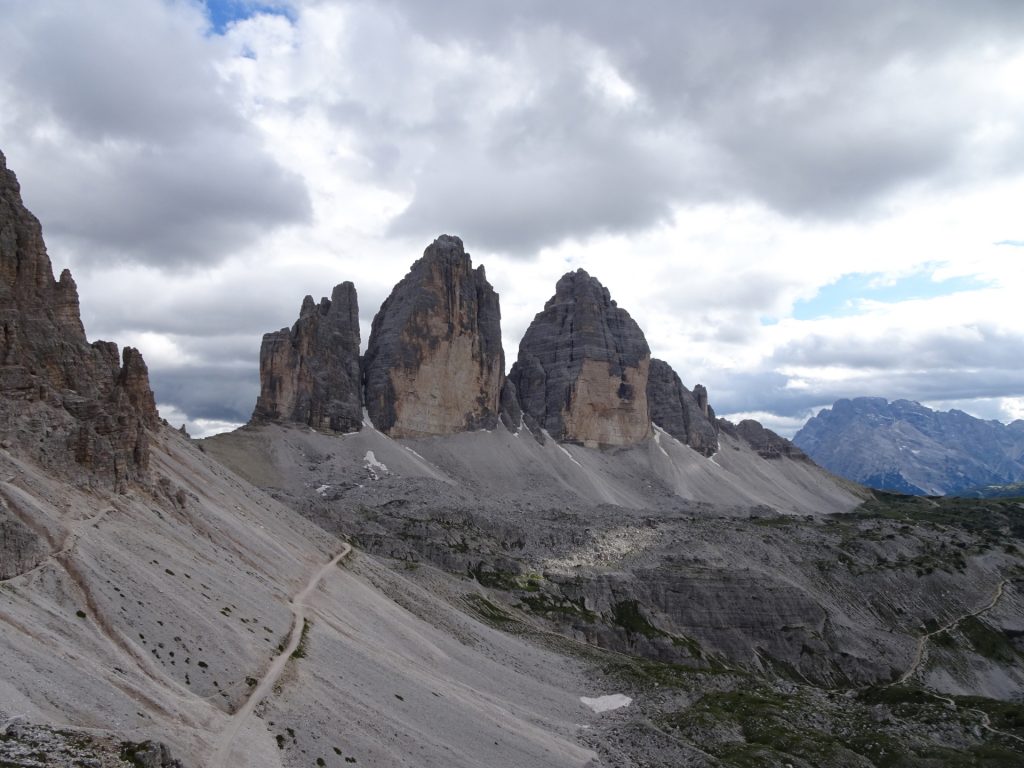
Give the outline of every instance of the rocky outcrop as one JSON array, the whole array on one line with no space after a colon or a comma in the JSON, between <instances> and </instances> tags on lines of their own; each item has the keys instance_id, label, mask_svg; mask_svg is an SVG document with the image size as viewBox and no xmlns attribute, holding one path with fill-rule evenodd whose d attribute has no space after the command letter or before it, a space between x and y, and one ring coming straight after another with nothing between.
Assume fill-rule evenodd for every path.
<instances>
[{"instance_id":1,"label":"rocky outcrop","mask_svg":"<svg viewBox=\"0 0 1024 768\"><path fill-rule=\"evenodd\" d=\"M523 412L519 402L519 398L514 384L510 379L506 379L502 387L500 398L500 418L505 427L511 432L517 432L522 424L523 416Z\"/></svg>"},{"instance_id":2,"label":"rocky outcrop","mask_svg":"<svg viewBox=\"0 0 1024 768\"><path fill-rule=\"evenodd\" d=\"M717 424L720 430L747 443L764 459L774 459L787 458L799 461L811 462L810 458L797 446L789 440L766 428L755 420L742 420L738 424L734 424L724 419L718 419Z\"/></svg>"},{"instance_id":3,"label":"rocky outcrop","mask_svg":"<svg viewBox=\"0 0 1024 768\"><path fill-rule=\"evenodd\" d=\"M533 320L520 345L518 358L510 373L528 426L545 430L557 440L593 446L619 446L635 444L648 438L651 433L647 396L650 351L641 329L625 310L619 308L601 283L582 270L565 274L558 282L555 294Z\"/></svg>"},{"instance_id":4,"label":"rocky outcrop","mask_svg":"<svg viewBox=\"0 0 1024 768\"><path fill-rule=\"evenodd\" d=\"M45 466L64 469L70 455L81 467L95 471L87 483L101 477L120 487L147 474L149 456L147 431L159 423L146 365L137 350L127 347L120 358L116 344L99 341L89 345L80 318L77 288L67 269L55 281L38 220L24 207L15 175L7 169L5 157L0 152L0 412L0 432Z\"/></svg>"},{"instance_id":5,"label":"rocky outcrop","mask_svg":"<svg viewBox=\"0 0 1024 768\"><path fill-rule=\"evenodd\" d=\"M718 431L714 412L708 403L707 389L698 383L692 392L683 385L680 378L667 362L656 359L651 359L647 389L648 405L652 422L680 441L705 456L712 456L718 449Z\"/></svg>"},{"instance_id":6,"label":"rocky outcrop","mask_svg":"<svg viewBox=\"0 0 1024 768\"><path fill-rule=\"evenodd\" d=\"M498 419L504 370L498 297L486 277L483 267L474 268L460 238L443 235L433 242L391 293L373 320L364 366L365 403L374 427L394 437L419 437L495 427Z\"/></svg>"},{"instance_id":7,"label":"rocky outcrop","mask_svg":"<svg viewBox=\"0 0 1024 768\"><path fill-rule=\"evenodd\" d=\"M317 305L310 295L304 298L299 318L290 330L286 328L264 335L260 353L260 393L252 418L255 423L288 421L305 424L316 429L338 432L358 431L362 425L362 388L359 356L360 338L357 293L351 281L335 286L330 299L324 298Z\"/></svg>"}]
</instances>

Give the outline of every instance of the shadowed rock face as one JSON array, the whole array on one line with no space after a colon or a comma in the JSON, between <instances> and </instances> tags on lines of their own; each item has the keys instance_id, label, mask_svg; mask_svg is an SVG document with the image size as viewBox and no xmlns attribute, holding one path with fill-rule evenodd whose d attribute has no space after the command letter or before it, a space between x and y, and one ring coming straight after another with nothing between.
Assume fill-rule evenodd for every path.
<instances>
[{"instance_id":1,"label":"shadowed rock face","mask_svg":"<svg viewBox=\"0 0 1024 768\"><path fill-rule=\"evenodd\" d=\"M352 282L344 282L334 288L331 299L323 298L317 305L310 296L306 296L294 327L264 334L260 355L260 373L261 391L253 415L253 422L288 421L306 424L314 428L339 432L358 431L362 425L361 372L359 358L360 340L357 295Z\"/></svg>"},{"instance_id":2,"label":"shadowed rock face","mask_svg":"<svg viewBox=\"0 0 1024 768\"><path fill-rule=\"evenodd\" d=\"M521 342L517 361L510 372L528 425L546 429L555 439L595 446L621 446L641 442L651 434L647 397L650 351L642 332L626 311L619 308L601 283L581 269L563 276L558 282L555 294L534 319Z\"/></svg>"},{"instance_id":3,"label":"shadowed rock face","mask_svg":"<svg viewBox=\"0 0 1024 768\"><path fill-rule=\"evenodd\" d=\"M483 267L474 269L459 237L443 235L432 243L390 294L374 319L363 368L366 407L375 427L394 437L411 437L448 434L497 426L504 369L498 297L486 278Z\"/></svg>"},{"instance_id":4,"label":"shadowed rock face","mask_svg":"<svg viewBox=\"0 0 1024 768\"><path fill-rule=\"evenodd\" d=\"M706 456L711 456L719 449L715 415L708 403L706 388L698 384L692 392L683 385L679 377L667 362L652 358L647 388L648 403L652 422L677 439Z\"/></svg>"},{"instance_id":5,"label":"shadowed rock face","mask_svg":"<svg viewBox=\"0 0 1024 768\"><path fill-rule=\"evenodd\" d=\"M107 341L88 343L80 318L77 288L67 269L55 281L38 220L24 207L15 174L7 169L5 156L0 152L0 397L0 409L11 415L5 424L8 436L45 466L65 470L69 454L82 466L96 471L89 482L102 477L118 487L147 473L149 456L146 428L154 428L159 421L145 363L139 351L127 346L119 360L117 345Z\"/></svg>"}]
</instances>

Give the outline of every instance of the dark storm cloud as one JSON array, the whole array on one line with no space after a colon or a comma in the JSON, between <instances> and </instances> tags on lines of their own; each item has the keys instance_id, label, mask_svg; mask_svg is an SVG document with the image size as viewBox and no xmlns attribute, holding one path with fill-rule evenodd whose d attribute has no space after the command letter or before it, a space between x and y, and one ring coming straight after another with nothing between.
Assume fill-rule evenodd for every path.
<instances>
[{"instance_id":1,"label":"dark storm cloud","mask_svg":"<svg viewBox=\"0 0 1024 768\"><path fill-rule=\"evenodd\" d=\"M471 96L454 107L465 122L453 122L434 142L415 176L412 203L393 223L395 233L420 235L446 220L486 248L527 255L567 237L637 230L658 222L675 203L756 200L788 215L813 219L861 216L880 209L889 194L911 184L957 185L971 180L977 163L1015 174L1021 170L1018 133L978 149L977 130L999 107L979 87L981 51L1018 47L1024 28L1024 5L1012 2L961 3L861 2L651 2L640 5L615 2L424 3L396 0L392 6L425 38L469 49L475 56L522 63L524 51L535 52L545 69L525 100L490 119ZM589 48L600 52L636 91L637 104L623 109L594 95L587 61L571 61ZM563 58L550 57L551 40L561 41ZM473 127L491 119L494 127L482 136ZM533 76L526 68L509 78ZM401 113L388 115L400 126Z\"/></svg>"},{"instance_id":2,"label":"dark storm cloud","mask_svg":"<svg viewBox=\"0 0 1024 768\"><path fill-rule=\"evenodd\" d=\"M0 70L7 89L0 135L21 173L28 204L46 222L48 237L74 249L77 262L132 261L176 268L216 262L278 226L308 220L311 206L302 179L278 165L267 153L258 134L239 113L232 87L215 70L219 43L202 35L203 16L184 7L152 2L84 0L73 4L35 4L20 9L20 18L0 31L0 46L5 51Z\"/></svg>"},{"instance_id":3,"label":"dark storm cloud","mask_svg":"<svg viewBox=\"0 0 1024 768\"><path fill-rule=\"evenodd\" d=\"M205 364L179 368L151 370L151 384L158 403L172 405L187 415L190 420L204 419L237 423L244 423L249 420L259 392L258 368L250 366Z\"/></svg>"}]
</instances>

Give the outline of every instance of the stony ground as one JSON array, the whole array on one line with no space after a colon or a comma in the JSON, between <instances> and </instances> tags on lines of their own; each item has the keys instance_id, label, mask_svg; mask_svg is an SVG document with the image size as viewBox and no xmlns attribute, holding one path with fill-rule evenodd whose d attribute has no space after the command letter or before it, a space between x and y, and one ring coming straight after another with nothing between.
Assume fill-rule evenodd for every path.
<instances>
[{"instance_id":1,"label":"stony ground","mask_svg":"<svg viewBox=\"0 0 1024 768\"><path fill-rule=\"evenodd\" d=\"M0 584L0 682L4 759L25 766L40 743L51 765L119 765L128 745L168 744L165 764L267 766L477 766L1016 765L1021 759L1020 654L1020 510L1014 501L995 502L973 518L935 504L882 499L858 509L848 489L795 468L782 468L777 482L815 496L832 514L783 513L767 504L769 471L740 489L750 503L683 500L645 456L526 443L543 461L517 467L533 476L496 483L517 465L496 466L485 434L461 444L396 443L377 436L335 438L288 431L254 449L243 442L195 444L166 429L155 439L152 484L123 494L55 477L0 447L0 509L19 535L3 540L26 554ZM344 534L357 549L316 581L294 652L287 653L296 613L291 602L345 545ZM282 654L288 656L268 695L249 711L245 705ZM629 706L597 714L580 700L614 694L631 697ZM238 471L262 480L278 501L212 459L232 459ZM686 472L715 472L703 458ZM629 504L647 493L651 507Z\"/></svg>"},{"instance_id":2,"label":"stony ground","mask_svg":"<svg viewBox=\"0 0 1024 768\"><path fill-rule=\"evenodd\" d=\"M783 512L766 503L738 504L680 498L635 456L616 456L631 472L603 472L601 488L579 488L565 475L537 472L526 487L513 479L496 484L480 467L486 446L461 465L454 449L421 441L392 447L369 436L347 436L341 444L308 432L290 431L272 438L273 452L262 449L264 433L208 441L206 448L243 472L261 465L273 494L329 530L346 530L361 549L383 558L394 573L510 635L579 660L599 691L632 696L631 706L604 714L578 736L607 766L683 765L1016 765L1022 760L1024 604L1021 528L1024 506L1013 500L967 509L950 502L881 496L819 514ZM566 461L581 461L576 483L596 477L581 449L571 448ZM649 507L600 501L628 499L646 484ZM536 471L532 466L508 465L504 471ZM827 509L829 495L819 489L820 505Z\"/></svg>"}]
</instances>

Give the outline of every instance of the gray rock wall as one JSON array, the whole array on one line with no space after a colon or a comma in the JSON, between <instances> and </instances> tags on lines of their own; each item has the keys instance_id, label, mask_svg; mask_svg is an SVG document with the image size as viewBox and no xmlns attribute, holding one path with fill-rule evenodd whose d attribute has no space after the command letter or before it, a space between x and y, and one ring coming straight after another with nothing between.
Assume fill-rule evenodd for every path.
<instances>
[{"instance_id":1,"label":"gray rock wall","mask_svg":"<svg viewBox=\"0 0 1024 768\"><path fill-rule=\"evenodd\" d=\"M520 345L518 358L510 374L528 425L546 429L555 439L597 446L631 445L648 438L651 434L647 398L647 387L650 351L642 331L625 310L619 308L601 283L582 270L565 274L558 282L555 294L531 323Z\"/></svg>"},{"instance_id":2,"label":"gray rock wall","mask_svg":"<svg viewBox=\"0 0 1024 768\"><path fill-rule=\"evenodd\" d=\"M38 220L23 206L18 181L0 152L0 397L6 434L31 456L46 466L65 472L72 459L92 473L90 481L100 480L117 486L146 477L149 455L147 430L157 427L159 420L145 362L137 349L125 348L121 357L114 343L99 341L89 345L80 318L77 286L67 269L55 281Z\"/></svg>"},{"instance_id":3,"label":"gray rock wall","mask_svg":"<svg viewBox=\"0 0 1024 768\"><path fill-rule=\"evenodd\" d=\"M698 384L692 392L683 385L680 378L667 362L652 358L647 387L648 403L652 422L680 441L690 446L705 456L712 456L718 449L718 439L714 413L708 404L706 388Z\"/></svg>"},{"instance_id":4,"label":"gray rock wall","mask_svg":"<svg viewBox=\"0 0 1024 768\"><path fill-rule=\"evenodd\" d=\"M253 415L253 422L287 421L305 424L317 429L339 432L358 431L362 425L362 381L359 354L360 340L358 302L355 288L350 281L335 286L330 299L324 298L317 305L310 296L305 297L298 320L292 327L264 335L260 353L260 373L261 391Z\"/></svg>"},{"instance_id":5,"label":"gray rock wall","mask_svg":"<svg viewBox=\"0 0 1024 768\"><path fill-rule=\"evenodd\" d=\"M504 373L498 296L486 278L483 267L474 268L460 238L444 234L435 240L395 287L374 318L363 368L366 407L376 428L394 437L416 437L494 428L497 424Z\"/></svg>"}]
</instances>

